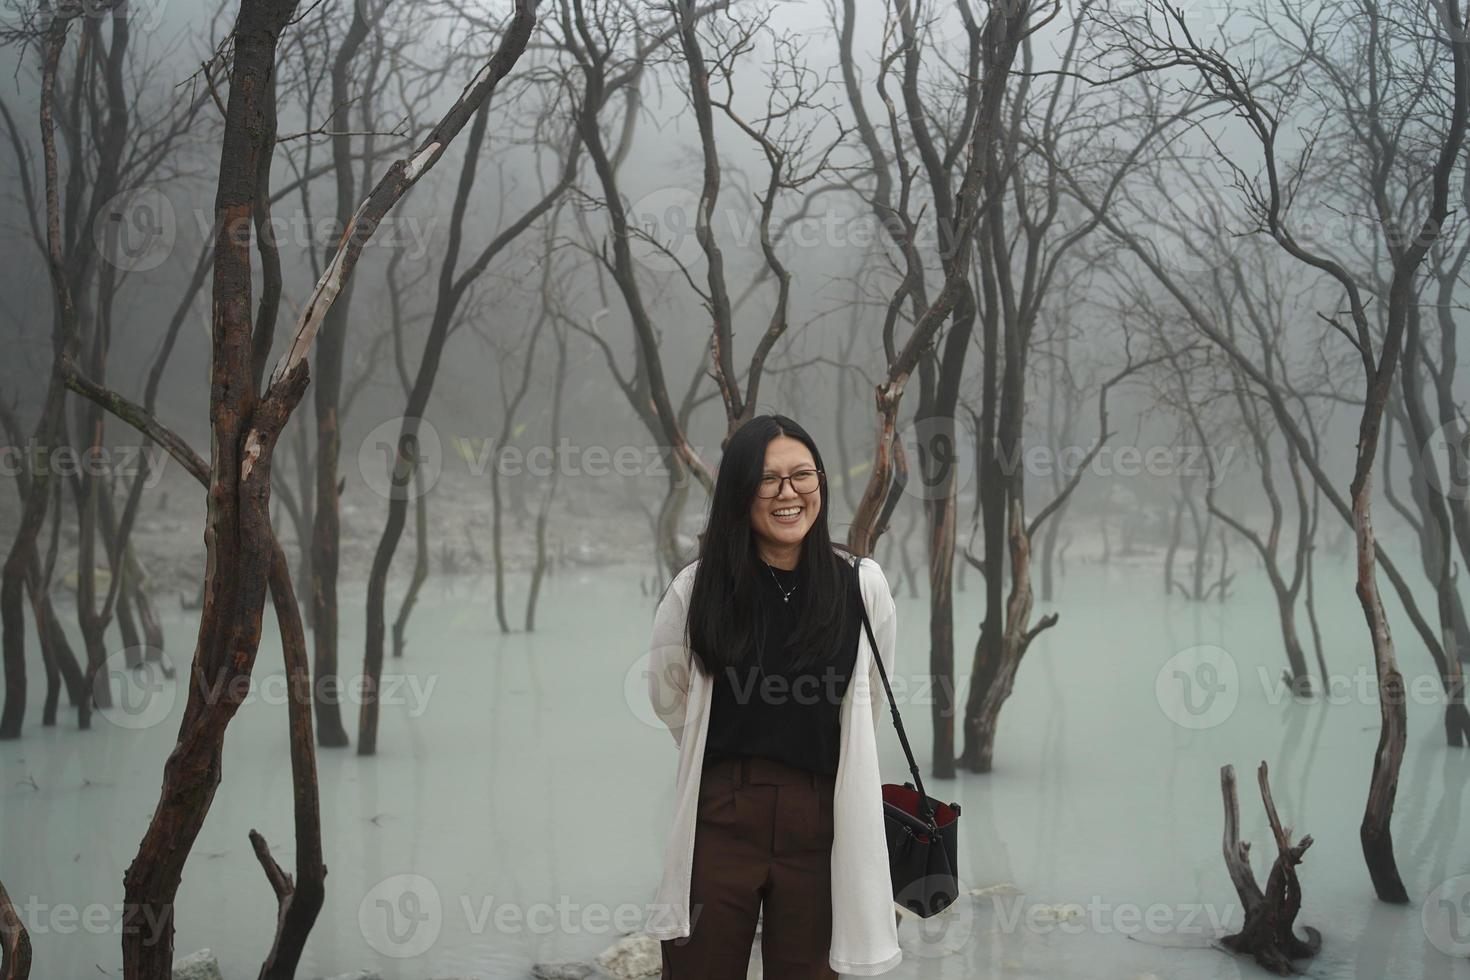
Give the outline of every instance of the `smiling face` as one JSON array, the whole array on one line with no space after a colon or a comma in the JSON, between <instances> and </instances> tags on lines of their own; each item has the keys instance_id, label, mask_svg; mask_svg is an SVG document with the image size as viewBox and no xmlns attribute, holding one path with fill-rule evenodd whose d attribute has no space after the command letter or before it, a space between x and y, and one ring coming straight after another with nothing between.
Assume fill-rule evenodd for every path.
<instances>
[{"instance_id":1,"label":"smiling face","mask_svg":"<svg viewBox=\"0 0 1470 980\"><path fill-rule=\"evenodd\" d=\"M805 494L796 492L790 480L781 481L779 494L773 498L752 497L749 522L761 556L769 563L779 568L794 569L800 556L801 543L818 516L822 505L822 492L820 488ZM766 448L763 471L766 476L782 477L817 469L811 453L801 441L784 435L771 439Z\"/></svg>"}]
</instances>

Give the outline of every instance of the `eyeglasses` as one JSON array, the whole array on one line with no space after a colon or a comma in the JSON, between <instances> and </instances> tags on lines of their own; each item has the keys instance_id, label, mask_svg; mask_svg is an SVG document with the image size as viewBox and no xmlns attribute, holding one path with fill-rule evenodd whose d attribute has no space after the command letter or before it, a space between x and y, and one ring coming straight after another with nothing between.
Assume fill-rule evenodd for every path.
<instances>
[{"instance_id":1,"label":"eyeglasses","mask_svg":"<svg viewBox=\"0 0 1470 980\"><path fill-rule=\"evenodd\" d=\"M761 480L757 490L757 496L761 498L773 498L780 495L783 483L789 480L794 491L800 494L810 494L819 488L823 471L814 469L803 469L786 476L764 475Z\"/></svg>"}]
</instances>

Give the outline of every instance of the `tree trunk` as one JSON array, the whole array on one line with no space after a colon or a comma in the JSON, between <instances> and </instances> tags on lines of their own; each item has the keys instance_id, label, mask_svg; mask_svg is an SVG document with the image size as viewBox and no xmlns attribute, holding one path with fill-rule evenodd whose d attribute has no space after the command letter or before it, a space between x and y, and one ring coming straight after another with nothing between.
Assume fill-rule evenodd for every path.
<instances>
[{"instance_id":1,"label":"tree trunk","mask_svg":"<svg viewBox=\"0 0 1470 980\"><path fill-rule=\"evenodd\" d=\"M1368 870L1380 900L1405 905L1409 899L1396 865L1391 834L1391 820L1407 735L1405 690L1375 575L1375 539L1371 513L1372 469L1381 419L1388 395L1393 366L1386 351L1375 376L1371 377L1360 423L1357 466L1350 494L1356 544L1356 591L1371 636L1378 686L1381 727L1364 815L1360 827L1360 838Z\"/></svg>"},{"instance_id":2,"label":"tree trunk","mask_svg":"<svg viewBox=\"0 0 1470 980\"><path fill-rule=\"evenodd\" d=\"M529 632L534 630L536 606L543 577L547 569L546 531L551 508L559 483L560 467L552 466L547 486L540 495L535 527L536 557L528 592L525 615L525 629ZM559 446L561 427L561 414L567 371L567 339L553 320L552 329L558 352L552 393L549 445ZM549 282L543 287L543 303L549 299Z\"/></svg>"},{"instance_id":3,"label":"tree trunk","mask_svg":"<svg viewBox=\"0 0 1470 980\"><path fill-rule=\"evenodd\" d=\"M253 829L249 835L279 901L276 938L261 968L258 980L294 980L304 946L324 901L326 869L323 858L317 769L313 741L313 702L303 626L286 556L278 542L274 542L271 566L271 592L280 632L290 697L288 704L296 854L296 874L294 880L285 874L271 857L263 839Z\"/></svg>"},{"instance_id":4,"label":"tree trunk","mask_svg":"<svg viewBox=\"0 0 1470 980\"><path fill-rule=\"evenodd\" d=\"M393 655L395 659L402 658L406 644L406 627L429 571L428 524L428 496L421 468L414 472L415 488L415 561L410 580L393 626Z\"/></svg>"},{"instance_id":5,"label":"tree trunk","mask_svg":"<svg viewBox=\"0 0 1470 980\"><path fill-rule=\"evenodd\" d=\"M30 939L24 924L16 913L10 898L4 887L0 883L0 980L29 980L32 955Z\"/></svg>"},{"instance_id":6,"label":"tree trunk","mask_svg":"<svg viewBox=\"0 0 1470 980\"><path fill-rule=\"evenodd\" d=\"M1046 616L1029 628L1033 597L1030 581L1030 539L1025 526L1021 502L1014 499L1011 503L1009 542L1011 589L1005 608L1005 618L998 657L986 665L987 682L983 688L972 687L972 696L977 689L981 696L974 715L966 718L966 762L971 771L984 773L992 771L995 740L1001 709L1012 692L1015 676L1024 656L1035 637L1059 621L1055 612Z\"/></svg>"},{"instance_id":7,"label":"tree trunk","mask_svg":"<svg viewBox=\"0 0 1470 980\"><path fill-rule=\"evenodd\" d=\"M1273 575L1272 582L1277 601L1280 627L1289 668L1286 678L1288 684L1295 696L1306 697L1311 693L1311 677L1303 648L1300 641L1295 618L1296 597Z\"/></svg>"},{"instance_id":8,"label":"tree trunk","mask_svg":"<svg viewBox=\"0 0 1470 980\"><path fill-rule=\"evenodd\" d=\"M1238 954L1251 955L1260 966L1279 975L1299 974L1292 960L1314 957L1321 948L1321 934L1313 927L1306 927L1307 940L1299 939L1292 929L1301 904L1301 888L1295 869L1314 841L1308 834L1293 846L1278 818L1269 788L1267 768L1263 761L1258 772L1260 789L1278 851L1264 893L1257 883L1249 859L1249 844L1239 839L1239 811L1234 770L1229 764L1221 768L1221 781L1225 812L1223 847L1224 859L1244 911L1244 923L1240 931L1220 940L1225 947Z\"/></svg>"},{"instance_id":9,"label":"tree trunk","mask_svg":"<svg viewBox=\"0 0 1470 980\"><path fill-rule=\"evenodd\" d=\"M346 747L350 740L342 721L338 639L339 631L337 591L341 529L338 465L341 447L340 406L344 355L353 281L346 281L323 319L313 369L313 395L317 439L311 548L311 593L314 653L316 736L322 747ZM349 71L368 29L361 4L354 4L352 21L332 64L331 87L334 110L330 123L335 195L336 227L347 228L357 206L351 157Z\"/></svg>"},{"instance_id":10,"label":"tree trunk","mask_svg":"<svg viewBox=\"0 0 1470 980\"><path fill-rule=\"evenodd\" d=\"M275 441L306 385L305 365L299 365L263 400L256 395L251 366L251 236L240 231L250 223L262 165L267 167L274 142L275 54L279 36L296 8L295 0L243 0L234 35L234 51L216 199L210 416L213 448L207 500L205 599L178 742L166 761L159 801L135 856L124 875L123 956L125 980L167 980L172 976L174 903L186 861L219 785L224 732L246 694L258 647L266 587L275 539L269 525L270 462Z\"/></svg>"},{"instance_id":11,"label":"tree trunk","mask_svg":"<svg viewBox=\"0 0 1470 980\"><path fill-rule=\"evenodd\" d=\"M939 498L925 501L925 509L929 520L930 650L930 677L934 693L931 711L934 739L931 763L932 773L936 778L953 778L955 774L955 747L954 650L953 591L954 553L956 537L956 469L951 463L948 468L948 477Z\"/></svg>"},{"instance_id":12,"label":"tree trunk","mask_svg":"<svg viewBox=\"0 0 1470 980\"><path fill-rule=\"evenodd\" d=\"M75 356L79 345L76 329L76 314L62 251L57 168L54 134L54 103L56 75L69 24L69 17L57 12L46 26L42 92L39 111L42 132L47 201L47 238L50 278L57 305L55 347L56 353L35 432L36 457L19 526L0 576L0 657L4 658L5 696L0 712L0 740L20 737L26 706L25 624L23 600L27 564L38 559L36 541L45 518L52 467L50 454L61 429L65 390L62 359Z\"/></svg>"}]
</instances>

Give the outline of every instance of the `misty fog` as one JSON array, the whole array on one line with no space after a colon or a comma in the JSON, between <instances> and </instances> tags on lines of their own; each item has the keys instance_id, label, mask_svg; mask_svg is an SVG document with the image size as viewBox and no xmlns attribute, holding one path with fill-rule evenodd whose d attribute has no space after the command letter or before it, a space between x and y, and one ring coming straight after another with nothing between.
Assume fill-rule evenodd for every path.
<instances>
[{"instance_id":1,"label":"misty fog","mask_svg":"<svg viewBox=\"0 0 1470 980\"><path fill-rule=\"evenodd\" d=\"M706 550L725 446L750 419L788 417L811 435L830 540L879 563L897 609L893 691L930 796L960 804L958 895L937 915L897 912L901 977L1470 977L1470 721L1463 680L1470 653L1470 372L1458 358L1470 252L1470 38L1453 0L1342 3L902 0L254 0L198 5L152 0L8 0L0 22L3 213L0 390L0 590L0 978L655 976L662 965L646 924L675 807L676 757L648 704L649 626L671 580ZM875 730L885 782L910 779L886 709Z\"/></svg>"}]
</instances>

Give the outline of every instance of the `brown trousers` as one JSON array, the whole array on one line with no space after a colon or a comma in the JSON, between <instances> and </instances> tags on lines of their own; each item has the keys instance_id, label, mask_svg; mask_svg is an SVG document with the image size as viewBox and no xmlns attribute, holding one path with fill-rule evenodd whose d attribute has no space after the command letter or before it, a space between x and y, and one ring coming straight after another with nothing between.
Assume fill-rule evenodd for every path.
<instances>
[{"instance_id":1,"label":"brown trousers","mask_svg":"<svg viewBox=\"0 0 1470 980\"><path fill-rule=\"evenodd\" d=\"M745 980L758 917L763 907L761 953L764 980L837 980L828 962L832 920L830 873L835 777L807 772L766 758L723 759L704 768L701 777L689 899L691 936L662 941L662 980Z\"/></svg>"}]
</instances>

